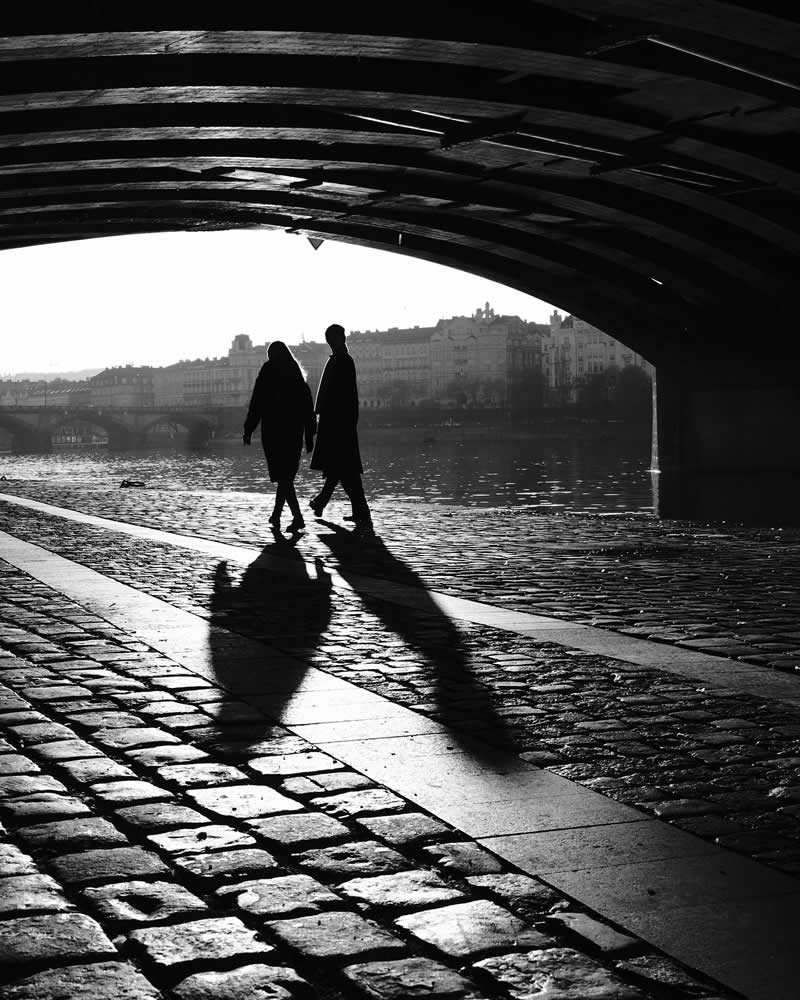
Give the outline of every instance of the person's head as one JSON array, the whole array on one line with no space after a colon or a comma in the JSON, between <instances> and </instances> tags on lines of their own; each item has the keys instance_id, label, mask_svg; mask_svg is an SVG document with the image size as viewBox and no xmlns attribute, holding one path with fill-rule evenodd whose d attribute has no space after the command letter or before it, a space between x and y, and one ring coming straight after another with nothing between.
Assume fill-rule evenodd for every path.
<instances>
[{"instance_id":1,"label":"person's head","mask_svg":"<svg viewBox=\"0 0 800 1000\"><path fill-rule=\"evenodd\" d=\"M341 349L345 344L345 329L339 324L332 324L325 330L325 337L326 341L332 350Z\"/></svg>"},{"instance_id":2,"label":"person's head","mask_svg":"<svg viewBox=\"0 0 800 1000\"><path fill-rule=\"evenodd\" d=\"M280 341L274 341L270 343L267 351L268 359L273 366L288 373L297 375L302 378L304 374L302 369L290 350L284 342Z\"/></svg>"}]
</instances>

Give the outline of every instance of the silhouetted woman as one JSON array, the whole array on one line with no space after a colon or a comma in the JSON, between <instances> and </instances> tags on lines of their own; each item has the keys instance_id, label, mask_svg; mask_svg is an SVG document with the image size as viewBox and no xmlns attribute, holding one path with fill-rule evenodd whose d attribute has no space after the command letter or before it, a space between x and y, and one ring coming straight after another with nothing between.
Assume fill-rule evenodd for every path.
<instances>
[{"instance_id":1,"label":"silhouetted woman","mask_svg":"<svg viewBox=\"0 0 800 1000\"><path fill-rule=\"evenodd\" d=\"M271 481L277 484L273 511L269 519L270 524L279 526L284 503L288 503L293 519L286 529L290 532L298 531L305 526L294 487L294 480L298 471L304 438L307 452L311 452L316 431L316 423L311 394L300 366L285 343L275 340L268 348L268 360L262 367L257 377L244 426L243 443L249 445L253 431L261 422L261 438Z\"/></svg>"}]
</instances>

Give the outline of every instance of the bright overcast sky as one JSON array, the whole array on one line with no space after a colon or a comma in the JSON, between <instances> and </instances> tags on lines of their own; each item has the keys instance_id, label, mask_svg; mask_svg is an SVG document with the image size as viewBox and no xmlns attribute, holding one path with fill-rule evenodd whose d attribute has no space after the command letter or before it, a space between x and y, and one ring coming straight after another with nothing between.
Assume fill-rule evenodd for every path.
<instances>
[{"instance_id":1,"label":"bright overcast sky","mask_svg":"<svg viewBox=\"0 0 800 1000\"><path fill-rule=\"evenodd\" d=\"M546 303L498 284L459 271L398 254L327 241L315 252L304 236L280 232L247 230L197 234L175 233L92 240L0 252L0 299L2 306L0 345L0 374L34 371L56 372L124 364L166 365L182 359L225 355L235 334L248 333L255 342L322 340L325 327L333 321L355 330L434 324L441 317L470 314L488 301L496 311L544 323L552 310Z\"/></svg>"}]
</instances>

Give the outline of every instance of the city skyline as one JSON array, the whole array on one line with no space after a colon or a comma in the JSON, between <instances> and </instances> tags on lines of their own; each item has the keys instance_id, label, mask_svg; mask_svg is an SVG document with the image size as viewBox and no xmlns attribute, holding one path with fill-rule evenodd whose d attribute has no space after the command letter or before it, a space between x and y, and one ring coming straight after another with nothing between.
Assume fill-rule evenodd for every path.
<instances>
[{"instance_id":1,"label":"city skyline","mask_svg":"<svg viewBox=\"0 0 800 1000\"><path fill-rule=\"evenodd\" d=\"M471 315L442 318L434 326L354 332L348 343L357 370L361 408L416 407L426 410L466 405L499 408L577 403L585 395L610 402L618 383L647 391L649 403L652 366L640 355L597 328L574 316L563 317L554 309L548 325L522 321L518 316L498 315L488 304ZM65 408L97 407L102 411L152 409L170 412L219 407L240 410L247 405L258 374L265 362L265 344L254 344L248 334L235 335L225 356L187 360L164 366L118 366L105 369L82 381L51 383L48 395L48 380L0 380L0 407L48 407ZM309 341L293 347L313 395L330 354L325 342ZM630 368L643 370L644 377L631 385Z\"/></svg>"},{"instance_id":2,"label":"city skyline","mask_svg":"<svg viewBox=\"0 0 800 1000\"><path fill-rule=\"evenodd\" d=\"M321 340L329 322L342 322L348 331L429 325L444 316L468 315L488 300L498 313L510 313L532 322L547 322L551 304L475 275L401 255L328 240L316 251L304 237L269 231L246 230L211 233L169 233L93 240L6 251L0 255L0 288L4 302L4 333L0 364L0 378L30 371L52 373L129 364L167 365L183 359L216 356L233 335L247 332L256 342Z\"/></svg>"}]
</instances>

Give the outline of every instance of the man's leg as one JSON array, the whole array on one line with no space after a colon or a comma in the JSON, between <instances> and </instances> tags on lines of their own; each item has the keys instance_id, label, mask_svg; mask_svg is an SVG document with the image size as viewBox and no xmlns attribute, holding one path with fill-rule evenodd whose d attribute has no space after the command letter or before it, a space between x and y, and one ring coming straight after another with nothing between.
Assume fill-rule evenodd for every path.
<instances>
[{"instance_id":1,"label":"man's leg","mask_svg":"<svg viewBox=\"0 0 800 1000\"><path fill-rule=\"evenodd\" d=\"M342 476L342 486L351 501L353 521L358 524L371 523L371 513L365 495L361 478L358 473Z\"/></svg>"},{"instance_id":2,"label":"man's leg","mask_svg":"<svg viewBox=\"0 0 800 1000\"><path fill-rule=\"evenodd\" d=\"M339 481L338 475L333 474L328 474L325 479L322 487L317 496L312 499L309 504L317 516L320 516L325 506L328 504Z\"/></svg>"}]
</instances>

